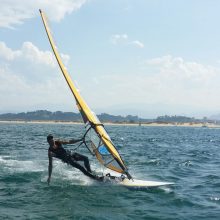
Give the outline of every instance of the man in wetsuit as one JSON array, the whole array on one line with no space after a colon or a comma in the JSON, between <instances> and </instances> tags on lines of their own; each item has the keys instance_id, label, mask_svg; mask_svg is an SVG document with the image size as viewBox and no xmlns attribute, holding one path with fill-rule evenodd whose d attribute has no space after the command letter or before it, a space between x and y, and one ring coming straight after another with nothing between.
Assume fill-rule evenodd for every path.
<instances>
[{"instance_id":1,"label":"man in wetsuit","mask_svg":"<svg viewBox=\"0 0 220 220\"><path fill-rule=\"evenodd\" d=\"M49 185L51 177L52 171L52 163L53 157L55 157L62 160L65 163L69 164L74 167L78 169L82 172L87 176L93 179L100 180L102 180L102 178L92 174L92 173L89 162L88 157L85 156L78 153L73 153L70 151L64 149L62 145L65 144L73 144L82 141L82 139L73 139L68 141L54 140L52 135L51 134L47 136L47 142L49 143L48 156L49 160L48 173L48 177L47 181ZM80 165L77 161L83 161L84 163L84 167Z\"/></svg>"}]
</instances>

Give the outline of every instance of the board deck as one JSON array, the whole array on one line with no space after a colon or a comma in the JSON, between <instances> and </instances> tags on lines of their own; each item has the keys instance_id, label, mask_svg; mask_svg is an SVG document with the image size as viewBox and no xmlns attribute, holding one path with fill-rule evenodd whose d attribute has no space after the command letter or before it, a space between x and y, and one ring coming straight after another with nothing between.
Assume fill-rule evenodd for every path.
<instances>
[{"instance_id":1,"label":"board deck","mask_svg":"<svg viewBox=\"0 0 220 220\"><path fill-rule=\"evenodd\" d=\"M124 186L129 187L141 187L139 188L147 187L145 188L152 187L156 187L165 186L174 185L174 183L173 182L169 182L151 181L135 179L130 179L130 180L127 178L126 177L124 178L113 176L105 176L104 181L110 181L115 184Z\"/></svg>"},{"instance_id":2,"label":"board deck","mask_svg":"<svg viewBox=\"0 0 220 220\"><path fill-rule=\"evenodd\" d=\"M130 180L126 178L119 183L121 185L123 185L129 187L158 187L163 186L174 185L174 183L170 182L164 182L154 181L138 180L136 179Z\"/></svg>"}]
</instances>

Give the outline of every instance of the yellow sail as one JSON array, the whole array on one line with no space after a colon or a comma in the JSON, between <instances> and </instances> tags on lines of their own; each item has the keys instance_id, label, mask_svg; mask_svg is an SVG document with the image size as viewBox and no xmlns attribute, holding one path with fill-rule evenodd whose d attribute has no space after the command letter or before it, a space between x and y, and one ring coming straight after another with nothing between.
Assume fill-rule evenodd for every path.
<instances>
[{"instance_id":1,"label":"yellow sail","mask_svg":"<svg viewBox=\"0 0 220 220\"><path fill-rule=\"evenodd\" d=\"M47 23L45 14L40 9L40 12L46 32L51 46L58 63L68 85L72 93L75 98L77 106L80 112L85 123L89 123L91 127L89 132L93 134L91 141L91 146L90 150L95 154L100 163L110 169L120 173L125 173L129 178L130 176L124 163L122 159L104 128L100 122L97 117L90 109L82 97L79 93L70 77L70 76L65 67L63 63L56 47Z\"/></svg>"}]
</instances>

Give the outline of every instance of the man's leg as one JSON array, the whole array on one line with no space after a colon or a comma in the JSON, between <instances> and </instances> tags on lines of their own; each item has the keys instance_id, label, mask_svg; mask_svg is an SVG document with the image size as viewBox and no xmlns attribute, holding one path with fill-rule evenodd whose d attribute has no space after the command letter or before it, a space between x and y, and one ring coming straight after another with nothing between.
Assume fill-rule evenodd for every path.
<instances>
[{"instance_id":1,"label":"man's leg","mask_svg":"<svg viewBox=\"0 0 220 220\"><path fill-rule=\"evenodd\" d=\"M84 165L87 171L91 173L92 172L91 169L88 157L85 156L78 153L74 153L70 156L76 161L83 161L84 163Z\"/></svg>"},{"instance_id":2,"label":"man's leg","mask_svg":"<svg viewBox=\"0 0 220 220\"><path fill-rule=\"evenodd\" d=\"M100 178L99 177L94 175L89 172L82 166L76 162L71 159L69 159L68 164L69 164L78 169L82 172L87 176L93 179L100 180L102 179Z\"/></svg>"}]
</instances>

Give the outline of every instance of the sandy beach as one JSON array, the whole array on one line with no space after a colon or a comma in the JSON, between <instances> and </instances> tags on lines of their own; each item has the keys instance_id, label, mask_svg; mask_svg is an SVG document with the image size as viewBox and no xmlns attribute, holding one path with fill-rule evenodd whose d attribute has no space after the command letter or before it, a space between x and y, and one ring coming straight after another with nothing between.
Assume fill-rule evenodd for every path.
<instances>
[{"instance_id":1,"label":"sandy beach","mask_svg":"<svg viewBox=\"0 0 220 220\"><path fill-rule=\"evenodd\" d=\"M105 122L104 125L108 125L125 126L146 126L171 127L195 127L214 128L220 128L220 124L209 123L203 124L205 123L195 123L197 122L191 123L193 122L187 123L167 123L153 122L138 124L140 123L119 123ZM2 120L0 123L21 124L69 124L80 125L84 124L82 122L64 121L46 121L34 120L30 121L16 120L11 121L13 120L8 121L6 120Z\"/></svg>"}]
</instances>

